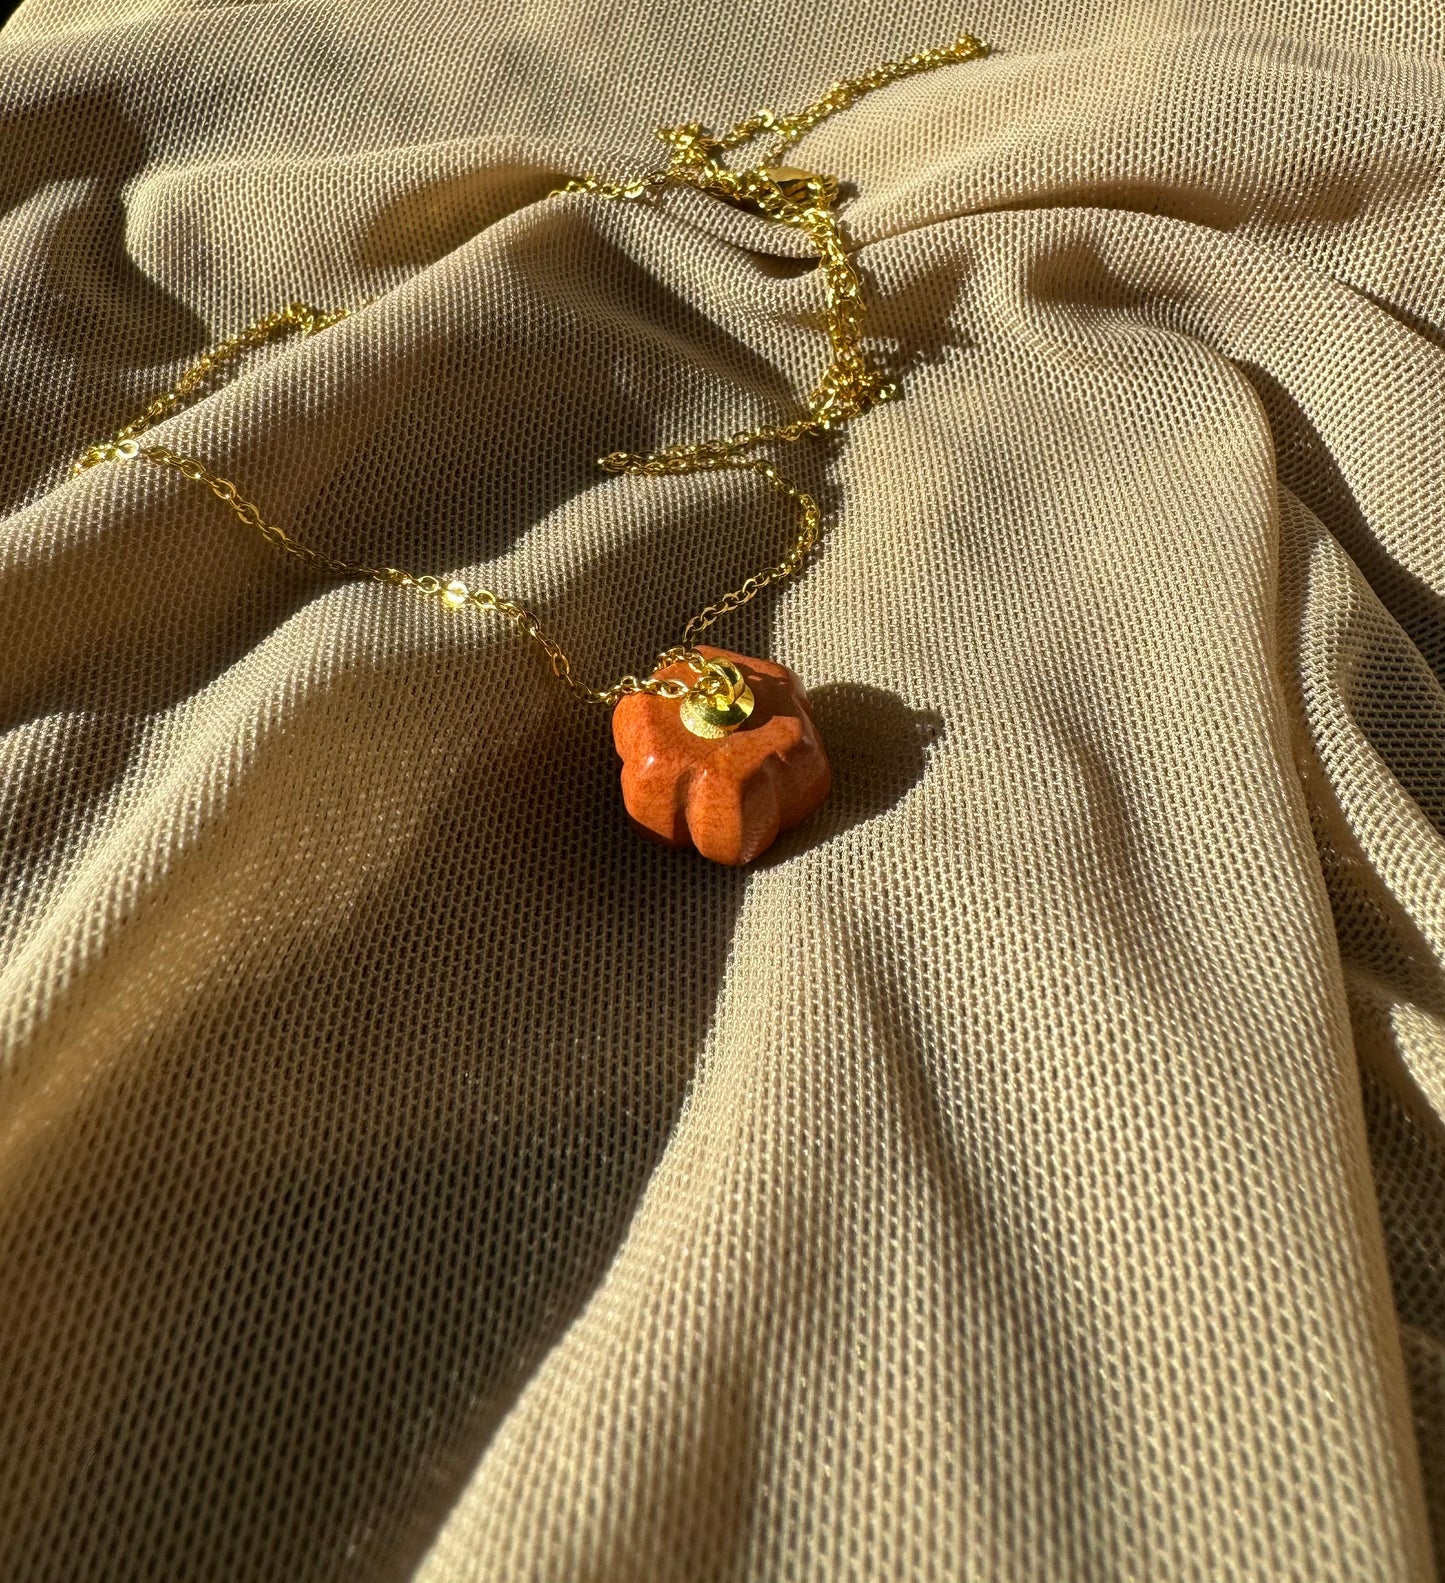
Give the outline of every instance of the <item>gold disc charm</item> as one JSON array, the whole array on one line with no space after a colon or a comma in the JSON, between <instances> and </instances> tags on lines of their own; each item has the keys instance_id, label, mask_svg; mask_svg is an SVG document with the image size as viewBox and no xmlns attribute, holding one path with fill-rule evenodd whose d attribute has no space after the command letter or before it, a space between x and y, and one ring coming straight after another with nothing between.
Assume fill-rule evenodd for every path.
<instances>
[{"instance_id":1,"label":"gold disc charm","mask_svg":"<svg viewBox=\"0 0 1445 1583\"><path fill-rule=\"evenodd\" d=\"M704 663L695 686L681 702L681 723L695 736L706 739L719 739L738 729L753 713L754 697L741 671L729 661L710 657Z\"/></svg>"}]
</instances>

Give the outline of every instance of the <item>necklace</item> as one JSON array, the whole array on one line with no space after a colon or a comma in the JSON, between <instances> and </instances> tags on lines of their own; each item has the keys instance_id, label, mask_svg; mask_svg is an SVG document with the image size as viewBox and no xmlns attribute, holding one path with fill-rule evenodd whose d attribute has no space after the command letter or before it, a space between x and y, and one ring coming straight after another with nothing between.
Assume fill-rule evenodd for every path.
<instances>
[{"instance_id":1,"label":"necklace","mask_svg":"<svg viewBox=\"0 0 1445 1583\"><path fill-rule=\"evenodd\" d=\"M781 163L796 139L865 94L904 77L988 54L987 46L967 33L948 46L925 50L832 85L822 97L785 119L765 109L716 136L696 122L658 130L671 152L667 164L627 183L608 182L590 175L568 181L549 196L584 193L610 201L643 202L667 185L687 185L804 234L818 254L832 358L808 398L806 415L717 438L675 443L649 454L615 451L598 459L608 473L659 477L722 469L750 470L796 505L802 524L785 556L716 598L686 623L679 643L660 652L648 676L628 674L601 688L579 679L563 647L526 605L487 588L389 566L352 563L296 539L202 461L140 438L219 380L243 353L291 333L307 338L350 316L350 308L324 311L296 302L243 328L206 353L109 440L89 447L73 464L76 475L102 462L143 459L203 485L238 518L286 554L330 575L368 579L411 591L456 612L468 608L501 615L542 652L556 678L584 703L611 709L614 741L621 759L624 803L635 828L664 844L730 864L746 863L818 808L830 790L831 772L802 683L784 666L698 644L703 632L769 587L796 574L818 543L823 518L815 497L788 481L757 447L832 430L899 393L863 349L863 295L834 211L839 187L835 178ZM774 142L762 164L733 170L723 156L768 134Z\"/></svg>"}]
</instances>

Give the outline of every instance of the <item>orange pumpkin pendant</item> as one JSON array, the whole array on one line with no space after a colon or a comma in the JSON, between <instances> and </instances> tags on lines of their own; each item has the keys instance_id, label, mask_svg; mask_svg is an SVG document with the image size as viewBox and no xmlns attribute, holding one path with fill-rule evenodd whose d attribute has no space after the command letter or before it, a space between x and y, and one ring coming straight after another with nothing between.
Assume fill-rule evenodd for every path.
<instances>
[{"instance_id":1,"label":"orange pumpkin pendant","mask_svg":"<svg viewBox=\"0 0 1445 1583\"><path fill-rule=\"evenodd\" d=\"M800 824L825 801L831 786L830 767L801 682L787 667L705 646L696 651L711 663L702 678L683 660L656 673L659 677L697 684L682 702L639 692L619 700L613 714L614 743L621 757L623 802L635 827L649 837L675 849L693 847L707 859L734 866L747 863L767 849L779 833Z\"/></svg>"}]
</instances>

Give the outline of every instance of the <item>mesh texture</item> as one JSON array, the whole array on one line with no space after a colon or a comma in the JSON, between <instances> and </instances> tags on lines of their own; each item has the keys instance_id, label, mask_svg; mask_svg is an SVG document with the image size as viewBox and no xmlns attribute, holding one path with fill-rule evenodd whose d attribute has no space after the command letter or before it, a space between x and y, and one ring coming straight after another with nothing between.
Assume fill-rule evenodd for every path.
<instances>
[{"instance_id":1,"label":"mesh texture","mask_svg":"<svg viewBox=\"0 0 1445 1583\"><path fill-rule=\"evenodd\" d=\"M506 7L437 0L185 5L28 0L0 35L0 1575L17 1583L463 1583L520 1580L1418 1583L1445 1539L1445 10L1421 0L998 0L966 15L920 0ZM843 177L876 350L902 375L904 397L783 462L829 513L811 569L716 629L719 643L788 663L810 686L836 777L826 808L744 873L657 851L626 830L606 720L569 701L510 629L381 587L324 582L285 561L192 484L137 463L68 477L68 464L224 334L291 299L368 307L310 342L272 349L158 433L238 482L275 521L350 559L468 577L536 604L594 680L643 665L693 611L792 537L784 506L743 478L609 479L594 459L790 415L822 363L819 283L795 237L692 192L633 207L544 196L567 173L629 174L655 163L654 125L794 108L839 78L967 29L997 53L885 89L807 137L797 161Z\"/></svg>"}]
</instances>

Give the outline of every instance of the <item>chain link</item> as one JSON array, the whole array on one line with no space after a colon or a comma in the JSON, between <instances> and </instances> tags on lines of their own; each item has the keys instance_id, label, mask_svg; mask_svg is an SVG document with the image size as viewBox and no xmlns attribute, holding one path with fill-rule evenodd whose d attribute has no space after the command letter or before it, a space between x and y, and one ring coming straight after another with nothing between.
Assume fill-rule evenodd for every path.
<instances>
[{"instance_id":1,"label":"chain link","mask_svg":"<svg viewBox=\"0 0 1445 1583\"><path fill-rule=\"evenodd\" d=\"M528 607L491 590L391 567L351 563L299 541L268 519L236 486L194 458L139 438L216 382L243 353L290 334L309 337L348 317L352 309L323 311L295 302L236 332L200 358L109 441L90 446L73 464L77 474L103 462L144 459L202 485L243 523L285 553L328 574L369 579L412 590L454 609L471 608L500 615L543 652L556 678L584 702L611 707L625 694L644 692L679 700L693 689L685 680L659 678L655 673L683 661L700 674L703 661L695 646L702 633L767 588L796 574L818 543L823 519L816 498L786 479L770 461L749 453L765 443L788 442L835 428L897 394L897 388L869 361L862 339L864 309L861 286L833 210L838 184L831 178L776 164L801 136L863 95L904 77L987 54L987 46L967 33L949 46L926 50L832 85L824 95L793 116L778 119L766 108L715 137L697 123L658 129L671 151L669 164L623 184L588 175L570 180L550 196L584 193L614 201L642 201L670 184L689 185L803 232L818 253L832 360L807 398L807 415L706 440L676 443L651 453L611 452L598 461L611 474L656 477L723 469L750 470L796 505L803 521L784 559L756 572L691 617L679 643L657 655L652 676L625 675L606 687L593 688L575 675L567 652ZM723 155L766 134L776 139L763 164L738 171L724 164Z\"/></svg>"}]
</instances>

